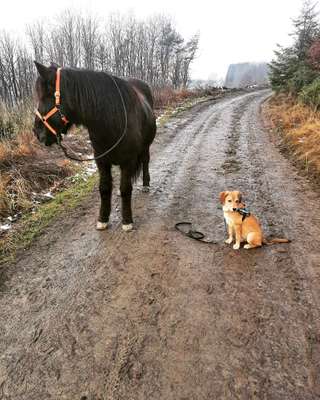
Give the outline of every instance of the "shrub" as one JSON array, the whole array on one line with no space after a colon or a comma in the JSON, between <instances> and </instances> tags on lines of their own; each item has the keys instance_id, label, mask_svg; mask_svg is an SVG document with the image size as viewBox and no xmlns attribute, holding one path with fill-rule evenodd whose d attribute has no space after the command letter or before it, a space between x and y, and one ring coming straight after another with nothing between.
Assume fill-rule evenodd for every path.
<instances>
[{"instance_id":1,"label":"shrub","mask_svg":"<svg viewBox=\"0 0 320 400\"><path fill-rule=\"evenodd\" d=\"M12 139L21 132L24 132L32 129L33 115L34 115L32 111L33 107L33 102L30 100L23 103L17 104L13 107L8 107L2 103L0 103L0 141L10 139Z\"/></svg>"},{"instance_id":2,"label":"shrub","mask_svg":"<svg viewBox=\"0 0 320 400\"><path fill-rule=\"evenodd\" d=\"M320 108L320 77L316 79L310 84L303 87L299 95L299 100L305 104L310 106L314 108L315 110L319 110Z\"/></svg>"},{"instance_id":3,"label":"shrub","mask_svg":"<svg viewBox=\"0 0 320 400\"><path fill-rule=\"evenodd\" d=\"M288 84L288 88L290 92L294 94L298 94L302 89L305 86L309 84L316 78L318 74L314 71L307 65L303 63L301 63L293 74L293 76L289 79Z\"/></svg>"}]
</instances>

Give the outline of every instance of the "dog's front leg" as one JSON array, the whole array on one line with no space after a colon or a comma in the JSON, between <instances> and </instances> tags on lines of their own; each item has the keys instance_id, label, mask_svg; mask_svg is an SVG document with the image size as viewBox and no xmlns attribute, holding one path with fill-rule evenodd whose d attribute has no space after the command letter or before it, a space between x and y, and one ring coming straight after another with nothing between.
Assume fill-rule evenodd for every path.
<instances>
[{"instance_id":1,"label":"dog's front leg","mask_svg":"<svg viewBox=\"0 0 320 400\"><path fill-rule=\"evenodd\" d=\"M241 225L236 225L235 227L235 231L236 241L233 247L233 249L238 249L240 248L240 244L242 235L241 229Z\"/></svg>"},{"instance_id":2,"label":"dog's front leg","mask_svg":"<svg viewBox=\"0 0 320 400\"><path fill-rule=\"evenodd\" d=\"M228 225L228 239L225 240L225 243L230 244L232 243L233 239L233 227L230 225Z\"/></svg>"}]
</instances>

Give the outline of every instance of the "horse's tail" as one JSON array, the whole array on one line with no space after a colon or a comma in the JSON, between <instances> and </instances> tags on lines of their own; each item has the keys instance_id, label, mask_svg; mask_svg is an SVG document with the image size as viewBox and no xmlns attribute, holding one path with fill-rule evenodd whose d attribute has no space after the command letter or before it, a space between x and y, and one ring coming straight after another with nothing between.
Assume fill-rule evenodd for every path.
<instances>
[{"instance_id":1,"label":"horse's tail","mask_svg":"<svg viewBox=\"0 0 320 400\"><path fill-rule=\"evenodd\" d=\"M263 240L263 244L266 245L271 245L279 243L290 243L291 241L290 239L284 238L277 238L269 239L269 240L264 238Z\"/></svg>"},{"instance_id":2,"label":"horse's tail","mask_svg":"<svg viewBox=\"0 0 320 400\"><path fill-rule=\"evenodd\" d=\"M138 178L140 175L142 169L143 163L143 154L139 154L137 158L133 164L133 167L131 173L132 181L135 182Z\"/></svg>"}]
</instances>

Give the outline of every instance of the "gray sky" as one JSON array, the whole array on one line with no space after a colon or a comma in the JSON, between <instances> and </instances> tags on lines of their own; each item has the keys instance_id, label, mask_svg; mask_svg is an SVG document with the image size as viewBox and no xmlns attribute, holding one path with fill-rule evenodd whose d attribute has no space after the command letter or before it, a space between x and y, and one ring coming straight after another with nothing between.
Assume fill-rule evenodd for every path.
<instances>
[{"instance_id":1,"label":"gray sky","mask_svg":"<svg viewBox=\"0 0 320 400\"><path fill-rule=\"evenodd\" d=\"M292 29L291 18L298 16L303 0L214 0L208 1L200 0L192 1L162 0L158 1L142 0L118 0L114 1L100 0L95 1L85 0L55 0L51 1L37 0L22 1L10 0L1 2L0 27L18 33L24 32L24 26L38 18L45 18L60 12L66 8L78 8L101 17L115 11L132 12L138 17L143 17L157 13L163 13L171 15L176 22L178 29L186 38L199 31L200 35L200 46L197 58L193 65L192 72L192 77L206 79L211 76L224 77L229 63L252 61L268 61L272 58L276 43L285 44L291 43L288 34Z\"/></svg>"}]
</instances>

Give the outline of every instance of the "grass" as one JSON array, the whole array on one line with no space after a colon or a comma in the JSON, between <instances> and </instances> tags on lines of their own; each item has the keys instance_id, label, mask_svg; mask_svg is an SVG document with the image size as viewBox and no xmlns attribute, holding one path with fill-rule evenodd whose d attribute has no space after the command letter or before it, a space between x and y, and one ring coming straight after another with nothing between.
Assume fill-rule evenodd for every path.
<instances>
[{"instance_id":1,"label":"grass","mask_svg":"<svg viewBox=\"0 0 320 400\"><path fill-rule=\"evenodd\" d=\"M310 173L315 173L319 178L320 174L320 112L316 111L311 107L301 104L293 97L281 94L272 97L267 103L264 108L264 113L271 125L272 129L280 134L295 158L304 166L305 172Z\"/></svg>"},{"instance_id":2,"label":"grass","mask_svg":"<svg viewBox=\"0 0 320 400\"><path fill-rule=\"evenodd\" d=\"M4 238L0 242L0 265L5 262L14 261L17 251L29 247L33 240L40 235L49 224L54 220L56 216L62 213L73 209L79 205L93 190L99 177L95 174L86 179L80 178L71 186L65 190L57 194L54 199L49 202L42 205L33 213L26 214L18 223L16 228L6 234Z\"/></svg>"}]
</instances>

